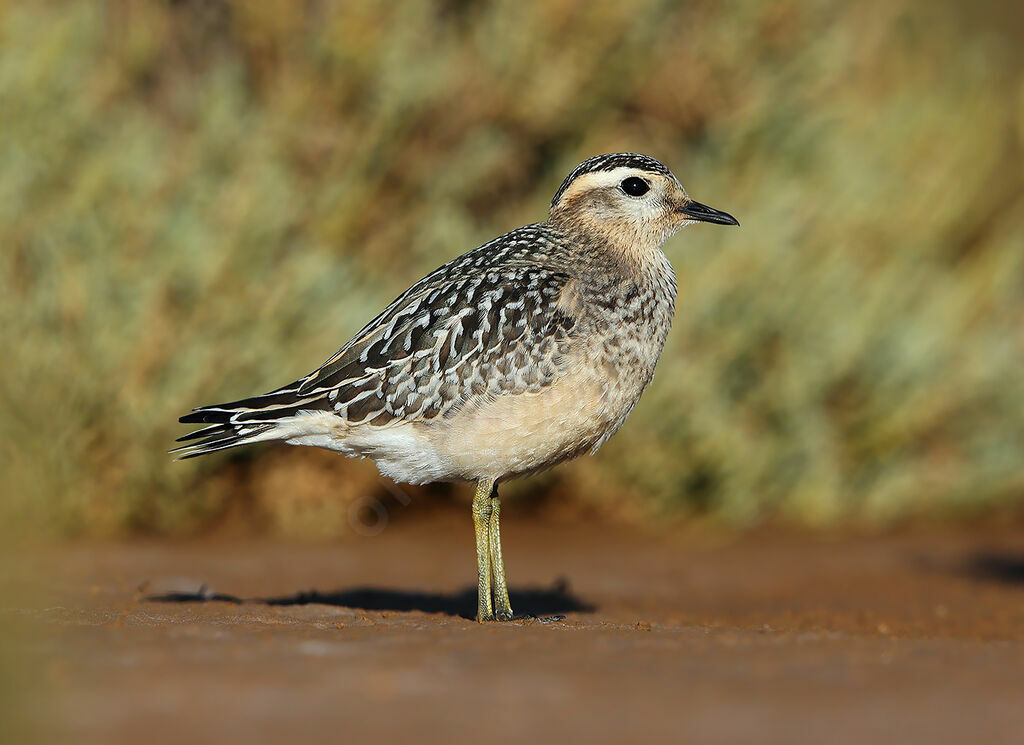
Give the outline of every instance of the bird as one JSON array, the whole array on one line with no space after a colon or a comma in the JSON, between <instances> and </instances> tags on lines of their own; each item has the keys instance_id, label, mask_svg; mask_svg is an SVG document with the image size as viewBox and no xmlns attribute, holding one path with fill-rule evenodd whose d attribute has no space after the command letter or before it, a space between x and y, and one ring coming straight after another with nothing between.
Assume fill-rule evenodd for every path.
<instances>
[{"instance_id":1,"label":"bird","mask_svg":"<svg viewBox=\"0 0 1024 745\"><path fill-rule=\"evenodd\" d=\"M677 231L696 222L739 225L733 216L691 199L674 174L657 159L637 153L612 153L591 157L572 169L552 197L547 220L515 229L449 261L408 288L312 373L268 393L223 404L199 407L179 419L181 423L205 426L177 440L190 443L171 450L184 459L264 440L319 447L373 460L382 475L400 483L467 482L476 484L472 507L477 556L478 622L513 620L501 547L499 485L596 451L621 427L651 381L674 315L678 281L662 246Z\"/></svg>"}]
</instances>

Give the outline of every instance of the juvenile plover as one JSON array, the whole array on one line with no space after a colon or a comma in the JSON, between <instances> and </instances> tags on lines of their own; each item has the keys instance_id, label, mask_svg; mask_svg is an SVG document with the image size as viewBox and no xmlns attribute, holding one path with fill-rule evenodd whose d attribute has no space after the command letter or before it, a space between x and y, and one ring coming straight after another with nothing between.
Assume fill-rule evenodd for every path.
<instances>
[{"instance_id":1,"label":"juvenile plover","mask_svg":"<svg viewBox=\"0 0 1024 745\"><path fill-rule=\"evenodd\" d=\"M518 228L446 263L400 295L319 368L295 382L263 395L195 410L179 419L182 423L209 425L179 439L193 442L174 451L192 457L248 443L277 440L371 458L385 477L412 484L445 481L476 482L473 504L478 571L478 621L512 619L500 542L498 484L597 450L621 426L651 380L673 318L677 279L662 247L667 238L686 225L701 222L738 226L735 217L692 200L669 169L657 160L641 154L621 153L591 157L572 170L553 196L547 221Z\"/></svg>"}]
</instances>

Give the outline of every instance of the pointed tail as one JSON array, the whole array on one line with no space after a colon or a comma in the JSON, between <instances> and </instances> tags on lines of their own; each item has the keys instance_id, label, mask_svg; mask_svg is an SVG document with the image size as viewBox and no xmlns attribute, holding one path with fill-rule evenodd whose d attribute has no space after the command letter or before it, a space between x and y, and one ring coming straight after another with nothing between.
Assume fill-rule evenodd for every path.
<instances>
[{"instance_id":1,"label":"pointed tail","mask_svg":"<svg viewBox=\"0 0 1024 745\"><path fill-rule=\"evenodd\" d=\"M324 391L309 395L301 395L297 393L299 382L263 395L228 403L198 408L179 418L180 423L209 425L180 437L175 441L189 443L169 451L178 455L178 460L190 458L250 443L279 439L286 428L281 428L280 424L295 417L299 412L327 408Z\"/></svg>"}]
</instances>

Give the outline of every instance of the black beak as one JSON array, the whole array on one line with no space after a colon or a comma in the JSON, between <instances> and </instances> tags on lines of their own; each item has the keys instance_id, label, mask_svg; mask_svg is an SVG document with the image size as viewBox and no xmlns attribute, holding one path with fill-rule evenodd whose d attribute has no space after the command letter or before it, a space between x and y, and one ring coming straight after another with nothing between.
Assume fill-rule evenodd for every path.
<instances>
[{"instance_id":1,"label":"black beak","mask_svg":"<svg viewBox=\"0 0 1024 745\"><path fill-rule=\"evenodd\" d=\"M677 211L695 220L717 224L738 226L739 222L732 216L727 213L720 211L695 201L690 201Z\"/></svg>"}]
</instances>

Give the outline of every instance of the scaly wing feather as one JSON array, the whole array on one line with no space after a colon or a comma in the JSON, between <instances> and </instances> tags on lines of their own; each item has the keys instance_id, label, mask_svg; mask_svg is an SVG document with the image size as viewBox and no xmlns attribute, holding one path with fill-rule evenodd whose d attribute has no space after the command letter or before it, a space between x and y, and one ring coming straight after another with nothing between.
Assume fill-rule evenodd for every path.
<instances>
[{"instance_id":1,"label":"scaly wing feather","mask_svg":"<svg viewBox=\"0 0 1024 745\"><path fill-rule=\"evenodd\" d=\"M329 411L351 424L388 425L397 421L429 420L457 410L471 395L506 395L538 390L555 380L571 337L574 321L558 304L569 277L538 262L537 246L553 240L541 226L527 226L458 257L418 282L388 306L317 370L292 384L263 395L219 405L200 408L181 418L181 422L211 425L179 439L206 438L180 449L192 449L185 457L273 436L266 426L307 411Z\"/></svg>"}]
</instances>

